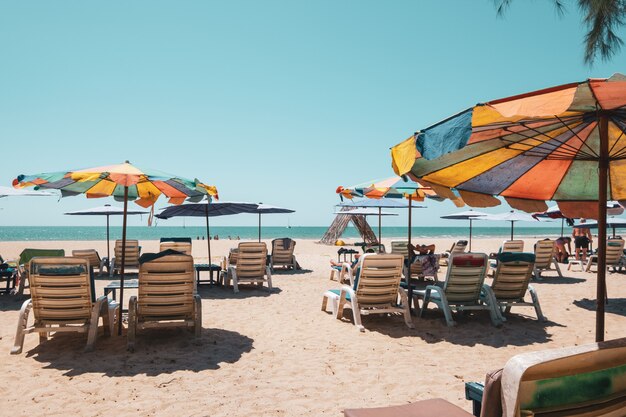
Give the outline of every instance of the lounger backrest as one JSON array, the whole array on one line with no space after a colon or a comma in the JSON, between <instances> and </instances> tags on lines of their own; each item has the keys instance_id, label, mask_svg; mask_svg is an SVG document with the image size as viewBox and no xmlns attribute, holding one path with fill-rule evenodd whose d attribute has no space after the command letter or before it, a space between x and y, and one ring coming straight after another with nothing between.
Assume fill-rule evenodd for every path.
<instances>
[{"instance_id":1,"label":"lounger backrest","mask_svg":"<svg viewBox=\"0 0 626 417\"><path fill-rule=\"evenodd\" d=\"M22 251L19 257L18 264L27 266L31 259L35 257L64 257L65 253L63 249L37 249L27 248Z\"/></svg>"},{"instance_id":2,"label":"lounger backrest","mask_svg":"<svg viewBox=\"0 0 626 417\"><path fill-rule=\"evenodd\" d=\"M81 250L72 250L72 257L80 258L88 260L90 268L94 268L100 267L101 259L97 251L93 249L85 249Z\"/></svg>"},{"instance_id":3,"label":"lounger backrest","mask_svg":"<svg viewBox=\"0 0 626 417\"><path fill-rule=\"evenodd\" d=\"M452 254L449 263L444 289L447 298L449 302L460 303L475 303L479 299L480 291L486 275L488 263L487 255L478 253L466 253L462 254Z\"/></svg>"},{"instance_id":4,"label":"lounger backrest","mask_svg":"<svg viewBox=\"0 0 626 417\"><path fill-rule=\"evenodd\" d=\"M397 254L401 255L405 258L409 257L408 256L408 241L392 241L391 244L391 254Z\"/></svg>"},{"instance_id":5,"label":"lounger backrest","mask_svg":"<svg viewBox=\"0 0 626 417\"><path fill-rule=\"evenodd\" d=\"M91 290L88 261L84 259L69 257L35 257L30 262L30 270L29 275L31 296L33 304L33 312L37 323L44 324L85 324L90 321L92 309Z\"/></svg>"},{"instance_id":6,"label":"lounger backrest","mask_svg":"<svg viewBox=\"0 0 626 417\"><path fill-rule=\"evenodd\" d=\"M523 415L548 416L626 416L626 338L607 342L527 353L518 355L507 362L502 373L502 382L503 416L508 417L518 417Z\"/></svg>"},{"instance_id":7,"label":"lounger backrest","mask_svg":"<svg viewBox=\"0 0 626 417\"><path fill-rule=\"evenodd\" d=\"M529 283L531 279L533 271L535 255L531 253L515 252L504 252L498 255L498 264L491 287L497 300L518 300L524 298L528 288Z\"/></svg>"},{"instance_id":8,"label":"lounger backrest","mask_svg":"<svg viewBox=\"0 0 626 417\"><path fill-rule=\"evenodd\" d=\"M364 245L362 249L364 253L385 253L386 251L385 246L382 244L373 244L369 245Z\"/></svg>"},{"instance_id":9,"label":"lounger backrest","mask_svg":"<svg viewBox=\"0 0 626 417\"><path fill-rule=\"evenodd\" d=\"M193 299L194 293L194 265L192 256L181 254L163 256L153 260L142 263L139 268L138 303L139 308L138 313L139 320L150 321L182 319L192 318L194 313Z\"/></svg>"},{"instance_id":10,"label":"lounger backrest","mask_svg":"<svg viewBox=\"0 0 626 417\"><path fill-rule=\"evenodd\" d=\"M274 239L272 242L272 258L273 262L278 264L283 263L291 263L293 258L293 254L295 249L296 242L290 239L289 247L285 248L284 239L280 238L281 239Z\"/></svg>"},{"instance_id":11,"label":"lounger backrest","mask_svg":"<svg viewBox=\"0 0 626 417\"><path fill-rule=\"evenodd\" d=\"M541 240L536 243L535 248L535 266L538 268L548 268L553 261L555 253L556 247L556 242L553 240Z\"/></svg>"},{"instance_id":12,"label":"lounger backrest","mask_svg":"<svg viewBox=\"0 0 626 417\"><path fill-rule=\"evenodd\" d=\"M266 271L267 253L267 247L265 243L243 242L238 245L237 268L237 276L243 278L261 277L265 275Z\"/></svg>"},{"instance_id":13,"label":"lounger backrest","mask_svg":"<svg viewBox=\"0 0 626 417\"><path fill-rule=\"evenodd\" d=\"M369 254L362 260L356 290L357 297L360 307L386 305L397 301L399 287L402 276L403 263L404 259L402 255L386 254Z\"/></svg>"},{"instance_id":14,"label":"lounger backrest","mask_svg":"<svg viewBox=\"0 0 626 417\"><path fill-rule=\"evenodd\" d=\"M228 265L235 266L237 263L237 261L239 250L238 248L231 248L228 255Z\"/></svg>"},{"instance_id":15,"label":"lounger backrest","mask_svg":"<svg viewBox=\"0 0 626 417\"><path fill-rule=\"evenodd\" d=\"M621 259L624 254L623 252L624 246L624 240L620 239L610 239L607 241L606 252L607 256L606 257L606 265L614 265L618 263Z\"/></svg>"},{"instance_id":16,"label":"lounger backrest","mask_svg":"<svg viewBox=\"0 0 626 417\"><path fill-rule=\"evenodd\" d=\"M450 254L454 254L465 253L465 252L467 245L467 241L462 240L454 243L450 251Z\"/></svg>"},{"instance_id":17,"label":"lounger backrest","mask_svg":"<svg viewBox=\"0 0 626 417\"><path fill-rule=\"evenodd\" d=\"M165 241L160 243L160 251L170 250L174 250L192 256L192 242L169 241Z\"/></svg>"},{"instance_id":18,"label":"lounger backrest","mask_svg":"<svg viewBox=\"0 0 626 417\"><path fill-rule=\"evenodd\" d=\"M501 252L523 252L524 250L524 241L522 240L508 240L503 242Z\"/></svg>"},{"instance_id":19,"label":"lounger backrest","mask_svg":"<svg viewBox=\"0 0 626 417\"><path fill-rule=\"evenodd\" d=\"M125 266L138 267L139 263L140 249L138 240L126 240L125 262ZM115 245L114 251L116 260L116 265L121 266L122 260L122 240L116 240Z\"/></svg>"}]
</instances>

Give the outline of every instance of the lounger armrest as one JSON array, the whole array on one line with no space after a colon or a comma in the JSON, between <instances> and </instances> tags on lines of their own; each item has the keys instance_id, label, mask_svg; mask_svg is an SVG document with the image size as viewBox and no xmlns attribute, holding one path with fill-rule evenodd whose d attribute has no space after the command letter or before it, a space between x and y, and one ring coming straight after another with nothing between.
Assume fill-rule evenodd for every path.
<instances>
[{"instance_id":1,"label":"lounger armrest","mask_svg":"<svg viewBox=\"0 0 626 417\"><path fill-rule=\"evenodd\" d=\"M356 294L352 286L344 285L341 288L341 294L343 294L347 293L351 298L355 296Z\"/></svg>"},{"instance_id":2,"label":"lounger armrest","mask_svg":"<svg viewBox=\"0 0 626 417\"><path fill-rule=\"evenodd\" d=\"M477 382L465 382L465 393L466 399L472 401L472 412L474 416L479 417L481 409L484 389L484 384Z\"/></svg>"}]
</instances>

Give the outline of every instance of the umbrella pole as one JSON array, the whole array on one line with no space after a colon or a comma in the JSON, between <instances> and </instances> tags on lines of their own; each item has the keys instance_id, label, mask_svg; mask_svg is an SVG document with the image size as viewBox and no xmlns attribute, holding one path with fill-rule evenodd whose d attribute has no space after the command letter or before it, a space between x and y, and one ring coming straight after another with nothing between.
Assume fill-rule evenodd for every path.
<instances>
[{"instance_id":1,"label":"umbrella pole","mask_svg":"<svg viewBox=\"0 0 626 417\"><path fill-rule=\"evenodd\" d=\"M600 147L598 182L599 186L598 195L598 247L597 284L596 301L597 305L596 312L596 342L604 341L605 325L606 278L606 237L607 233L606 226L607 202L608 170L609 166L608 143L608 119L606 115L601 114L599 120L599 125Z\"/></svg>"},{"instance_id":2,"label":"umbrella pole","mask_svg":"<svg viewBox=\"0 0 626 417\"><path fill-rule=\"evenodd\" d=\"M379 253L382 252L381 248L382 242L381 223L382 214L381 213L381 207L378 208L379 213L378 218L378 222L379 238L378 236L379 242L378 251Z\"/></svg>"},{"instance_id":3,"label":"umbrella pole","mask_svg":"<svg viewBox=\"0 0 626 417\"><path fill-rule=\"evenodd\" d=\"M410 245L412 236L411 237L412 231L412 195L409 195L408 217L408 242Z\"/></svg>"},{"instance_id":4,"label":"umbrella pole","mask_svg":"<svg viewBox=\"0 0 626 417\"><path fill-rule=\"evenodd\" d=\"M514 236L514 221L511 221L511 240L513 240Z\"/></svg>"},{"instance_id":5,"label":"umbrella pole","mask_svg":"<svg viewBox=\"0 0 626 417\"><path fill-rule=\"evenodd\" d=\"M473 251L472 250L472 218L469 218L470 225L469 232L469 252Z\"/></svg>"},{"instance_id":6,"label":"umbrella pole","mask_svg":"<svg viewBox=\"0 0 626 417\"><path fill-rule=\"evenodd\" d=\"M207 236L208 256L208 263L210 267L212 263L211 259L211 246L210 229L208 211L208 201L207 204L205 208L206 228ZM212 275L212 270L211 273Z\"/></svg>"},{"instance_id":7,"label":"umbrella pole","mask_svg":"<svg viewBox=\"0 0 626 417\"><path fill-rule=\"evenodd\" d=\"M110 222L110 217L107 213L106 220L107 218L107 235L106 233L107 239L107 261L109 269L110 267L110 263L111 259L110 254L110 238L109 240L110 234L109 230Z\"/></svg>"},{"instance_id":8,"label":"umbrella pole","mask_svg":"<svg viewBox=\"0 0 626 417\"><path fill-rule=\"evenodd\" d=\"M120 315L118 318L118 335L122 334L122 321L121 313L123 309L124 297L124 286L125 266L126 244L127 213L128 195L128 188L126 185L124 188L124 201L123 222L122 245L121 273L120 282Z\"/></svg>"},{"instance_id":9,"label":"umbrella pole","mask_svg":"<svg viewBox=\"0 0 626 417\"><path fill-rule=\"evenodd\" d=\"M565 236L564 235L564 218L562 218L561 231L561 237Z\"/></svg>"}]
</instances>

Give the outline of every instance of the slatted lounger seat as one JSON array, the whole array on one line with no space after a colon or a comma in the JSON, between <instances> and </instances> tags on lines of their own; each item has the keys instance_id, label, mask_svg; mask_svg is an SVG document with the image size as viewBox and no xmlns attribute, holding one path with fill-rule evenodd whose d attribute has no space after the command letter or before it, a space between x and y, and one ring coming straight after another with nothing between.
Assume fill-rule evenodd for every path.
<instances>
[{"instance_id":1,"label":"slatted lounger seat","mask_svg":"<svg viewBox=\"0 0 626 417\"><path fill-rule=\"evenodd\" d=\"M201 300L195 289L195 282L193 258L188 255L169 250L156 254L146 254L141 256L138 283L138 296L131 297L129 303L129 314L128 349L134 351L137 330L150 328L171 327L186 327L192 329L196 338L200 337L202 325Z\"/></svg>"},{"instance_id":2,"label":"slatted lounger seat","mask_svg":"<svg viewBox=\"0 0 626 417\"><path fill-rule=\"evenodd\" d=\"M119 310L117 304L110 304L105 295L100 297L93 303L91 297L91 285L88 261L84 259L67 257L35 257L30 262L30 282L31 298L24 303L21 309L18 321L15 343L11 353L18 354L22 351L25 335L36 331L40 336L40 341L46 340L50 333L63 332L79 332L88 334L85 351L93 350L97 335L99 317L103 318L105 335L110 335L113 329L116 314ZM31 309L34 317L34 324L29 327L28 320Z\"/></svg>"}]
</instances>

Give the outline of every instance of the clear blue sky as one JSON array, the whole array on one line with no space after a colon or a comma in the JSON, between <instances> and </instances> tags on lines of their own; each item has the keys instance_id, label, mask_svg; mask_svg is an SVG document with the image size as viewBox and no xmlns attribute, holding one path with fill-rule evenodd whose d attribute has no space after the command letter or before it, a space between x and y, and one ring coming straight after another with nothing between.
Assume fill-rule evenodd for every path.
<instances>
[{"instance_id":1,"label":"clear blue sky","mask_svg":"<svg viewBox=\"0 0 626 417\"><path fill-rule=\"evenodd\" d=\"M626 52L619 53L610 63L598 62L592 69L583 64L583 34L579 11L571 4L565 18L558 18L550 1L516 1L504 19L497 19L492 0L372 1L357 0L207 1L39 1L0 1L0 135L3 153L0 184L8 186L16 175L71 169L129 161L217 185L223 200L258 201L297 209L290 219L292 225L328 225L333 218L336 187L391 176L389 148L419 129L478 102L563 83L625 72ZM111 198L88 200L81 196L58 200L54 198L0 198L0 225L64 225L101 224L100 219L78 219L61 213L111 202ZM428 209L419 210L419 224L446 224L439 216L456 210L452 204L431 202ZM254 215L216 219L215 225L254 225ZM286 217L266 216L265 224L286 225ZM389 225L403 225L404 216L384 221ZM167 205L163 198L156 207Z\"/></svg>"}]
</instances>

